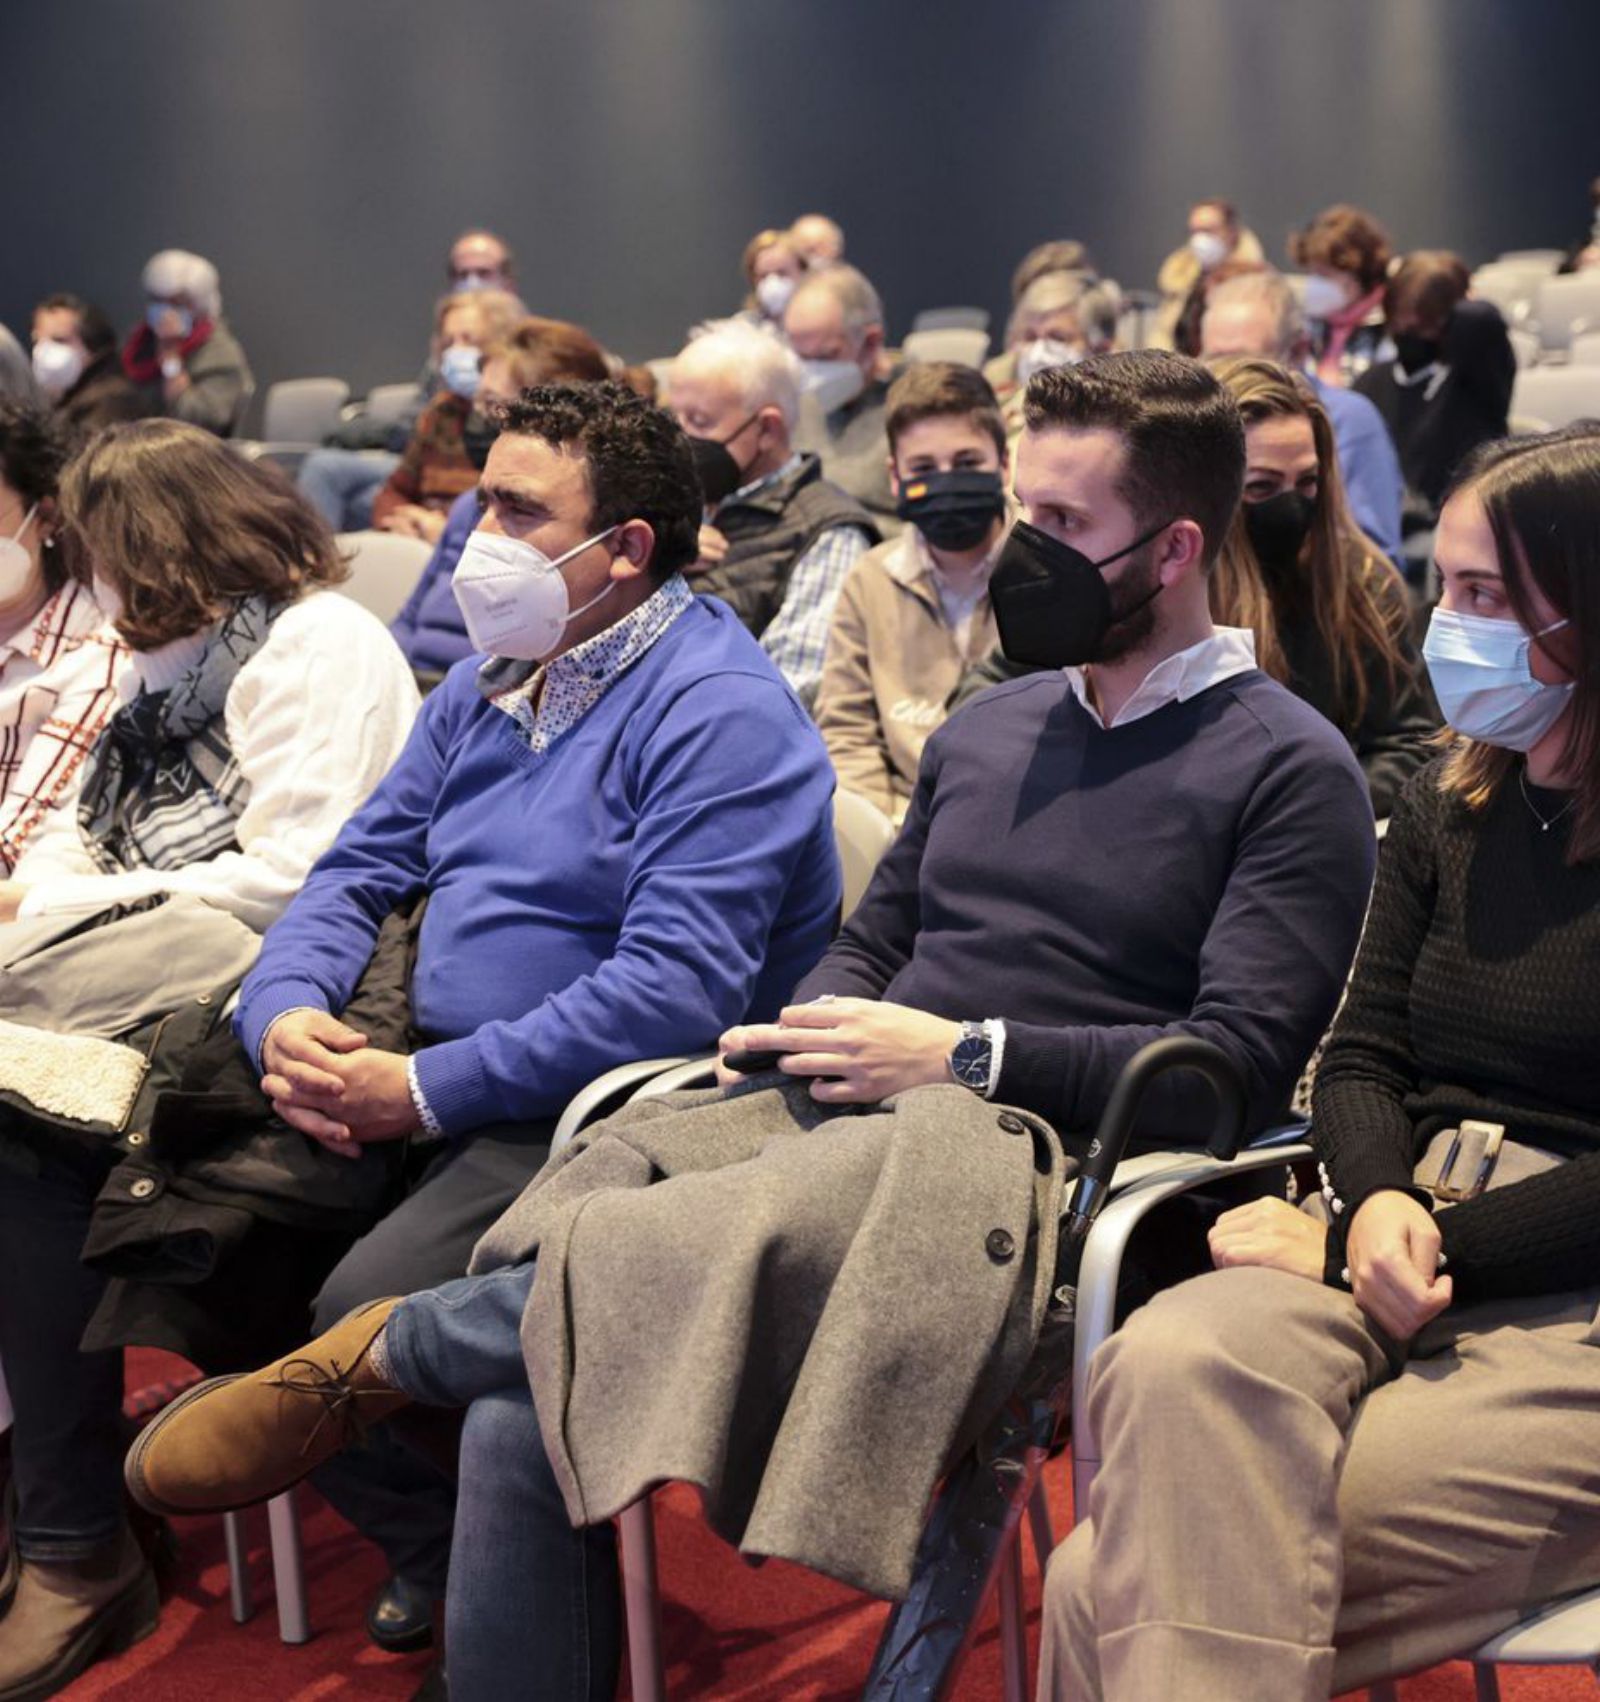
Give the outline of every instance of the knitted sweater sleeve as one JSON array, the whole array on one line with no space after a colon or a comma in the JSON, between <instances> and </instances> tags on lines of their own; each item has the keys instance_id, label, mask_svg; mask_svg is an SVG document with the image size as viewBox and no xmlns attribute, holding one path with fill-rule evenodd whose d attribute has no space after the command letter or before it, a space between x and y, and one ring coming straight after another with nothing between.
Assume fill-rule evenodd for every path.
<instances>
[{"instance_id":1,"label":"knitted sweater sleeve","mask_svg":"<svg viewBox=\"0 0 1600 1702\"><path fill-rule=\"evenodd\" d=\"M1427 932L1435 898L1437 836L1445 803L1437 789L1437 765L1432 765L1407 786L1383 844L1371 912L1344 1008L1323 1057L1313 1099L1313 1140L1339 1206L1329 1236L1327 1274L1332 1281L1344 1265L1344 1234L1361 1203L1385 1188L1405 1192L1432 1209L1432 1195L1412 1184L1416 1141L1405 1098L1420 1082L1411 1044L1410 1004L1412 975ZM1555 1293L1592 1284L1600 1267L1600 1154L1593 1154L1437 1212L1445 1269L1453 1275L1456 1305L1494 1297Z\"/></svg>"}]
</instances>

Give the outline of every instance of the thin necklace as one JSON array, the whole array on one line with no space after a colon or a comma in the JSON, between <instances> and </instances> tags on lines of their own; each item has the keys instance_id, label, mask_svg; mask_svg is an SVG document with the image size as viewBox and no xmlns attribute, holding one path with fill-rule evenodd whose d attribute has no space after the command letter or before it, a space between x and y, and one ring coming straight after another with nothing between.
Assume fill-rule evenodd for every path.
<instances>
[{"instance_id":1,"label":"thin necklace","mask_svg":"<svg viewBox=\"0 0 1600 1702\"><path fill-rule=\"evenodd\" d=\"M1546 819L1534 804L1528 793L1526 778L1526 769L1518 770L1519 778L1519 786L1524 802L1539 824L1542 832L1548 832L1574 808L1578 800L1575 796L1553 816Z\"/></svg>"}]
</instances>

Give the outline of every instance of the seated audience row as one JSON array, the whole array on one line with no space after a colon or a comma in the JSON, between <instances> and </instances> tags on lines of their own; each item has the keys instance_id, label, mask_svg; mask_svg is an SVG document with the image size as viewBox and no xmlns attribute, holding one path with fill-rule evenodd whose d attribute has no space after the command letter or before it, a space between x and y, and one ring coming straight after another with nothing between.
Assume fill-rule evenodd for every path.
<instances>
[{"instance_id":1,"label":"seated audience row","mask_svg":"<svg viewBox=\"0 0 1600 1702\"><path fill-rule=\"evenodd\" d=\"M885 1589L904 1582L925 1500L998 1340L1033 1285L1016 1280L1039 1211L1058 1210L1061 1141L1077 1152L1123 1064L1147 1040L1170 1033L1208 1034L1237 1059L1252 1125L1279 1111L1338 998L1367 902L1374 828L1361 776L1343 738L1254 664L1248 635L1214 627L1206 578L1226 537L1246 468L1236 404L1206 370L1168 354L1116 356L1041 373L1030 388L1016 491L1029 522L1018 522L991 577L999 630L1050 669L971 703L930 739L905 827L851 920L783 1006L722 1036L723 1055L777 1053L782 1070L712 1100L633 1116L595 1132L508 1209L478 1249L482 1274L396 1305L427 1259L445 1273L469 1238L448 1247L416 1195L357 1249L320 1309L333 1333L301 1356L317 1395L286 1395L274 1372L187 1401L145 1437L129 1468L145 1504L171 1512L251 1499L312 1468L345 1507L359 1481L370 1491L367 1529L404 1482L423 1506L415 1453L394 1460L387 1503L376 1500L377 1455L341 1451L347 1427L327 1422L313 1435L305 1404L354 1403L378 1423L411 1399L466 1408L446 1618L451 1693L476 1698L610 1693L617 1667L619 1605L610 1514L660 1475L700 1482L714 1519L753 1552L781 1552ZM495 829L496 765L513 743L498 735L470 760L471 730L495 715L468 667L426 704L413 748L308 882L245 982L239 1025L285 1115L317 1138L363 1149L437 1117L457 1168L512 1117L533 1141L567 1094L618 1044L624 1053L679 1048L710 1013L694 989L709 952L713 987L765 936L767 894L795 886L793 854L757 842L808 817L826 834L825 777L814 792L783 771L816 737L760 716L752 660L707 702L706 744L660 762L630 747L687 735L675 709L655 715L651 675L685 665L693 621L750 643L714 603L689 606L563 742L515 781L579 790L583 844L556 828L492 886L511 908L468 940L456 925L482 907L440 822L460 791L485 873L509 840ZM664 798L663 904L689 908L688 930L666 916L517 1023L488 1021L493 1000L527 1001L555 946L519 939L519 891L563 873L562 895L532 904L536 919L593 891L597 800L659 770L705 791L690 815ZM605 581L583 554L610 543L647 568L667 537L684 566L694 549L692 503L670 533L603 507L608 480L569 512L547 486L537 518L504 512L538 490L579 403L527 397L507 417L485 472L487 537L496 572L505 572L509 529L540 544L541 561L565 562L580 609ZM411 1060L369 1056L337 1014L369 945L374 916L426 878L438 963L419 962L417 988L484 1026L422 1047ZM867 1328L834 1336L838 1390L789 1401L795 1367L848 1248L905 1298L865 1308ZM872 1450L850 1496L818 1528L804 1460L837 1463L827 1436L892 1436L903 1470L881 1471ZM807 879L804 935L773 956L771 992L825 939L837 885ZM1157 1094L1146 1107L1144 1133L1193 1140L1204 1111L1181 1091ZM902 1172L918 1179L872 1266L866 1200ZM521 706L530 665L492 662L483 687ZM714 856L686 823L735 806L727 851ZM529 718L568 717L559 656ZM760 777L748 814L729 763ZM651 1293L651 1329L640 1337L637 1306L614 1297ZM503 627L511 654L546 654ZM661 675L663 701L678 704L677 679Z\"/></svg>"}]
</instances>

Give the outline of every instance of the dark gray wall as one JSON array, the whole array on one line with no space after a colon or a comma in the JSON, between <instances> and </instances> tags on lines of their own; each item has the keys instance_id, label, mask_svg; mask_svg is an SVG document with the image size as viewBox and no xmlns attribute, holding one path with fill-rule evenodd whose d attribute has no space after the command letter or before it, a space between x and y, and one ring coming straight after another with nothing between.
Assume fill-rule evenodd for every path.
<instances>
[{"instance_id":1,"label":"dark gray wall","mask_svg":"<svg viewBox=\"0 0 1600 1702\"><path fill-rule=\"evenodd\" d=\"M1475 262L1508 247L1568 243L1584 226L1587 181L1600 169L1600 7L1591 0L939 0L116 0L3 0L0 22L8 164L0 229L0 318L25 335L32 300L58 287L86 292L124 322L139 311L138 269L155 247L185 245L217 261L229 313L264 380L327 370L364 385L411 374L420 360L443 251L456 229L483 221L512 238L530 305L579 320L632 359L672 352L688 322L736 303L738 253L751 232L814 206L833 211L848 228L852 256L880 283L896 333L919 306L970 300L1002 310L1010 266L1045 236L1077 235L1124 284L1148 282L1197 194L1232 193L1275 258L1287 231L1329 200L1352 199L1382 216L1401 246L1450 245Z\"/></svg>"}]
</instances>

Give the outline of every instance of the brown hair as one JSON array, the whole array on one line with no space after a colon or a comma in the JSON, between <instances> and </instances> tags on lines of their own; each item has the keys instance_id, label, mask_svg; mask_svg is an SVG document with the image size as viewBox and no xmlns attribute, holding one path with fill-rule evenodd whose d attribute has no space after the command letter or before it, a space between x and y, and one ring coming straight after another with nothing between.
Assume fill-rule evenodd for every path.
<instances>
[{"instance_id":1,"label":"brown hair","mask_svg":"<svg viewBox=\"0 0 1600 1702\"><path fill-rule=\"evenodd\" d=\"M527 309L518 296L508 291L483 290L481 291L446 293L438 299L435 306L432 350L436 359L442 347L445 320L450 313L469 312L479 315L481 322L481 338L483 345L506 336L518 320L527 316Z\"/></svg>"},{"instance_id":2,"label":"brown hair","mask_svg":"<svg viewBox=\"0 0 1600 1702\"><path fill-rule=\"evenodd\" d=\"M761 255L775 247L786 247L799 263L802 272L808 269L805 255L795 242L790 232L786 230L767 229L759 232L749 242L744 249L741 264L746 281L753 292L756 281L755 264Z\"/></svg>"},{"instance_id":3,"label":"brown hair","mask_svg":"<svg viewBox=\"0 0 1600 1702\"><path fill-rule=\"evenodd\" d=\"M992 439L1003 462L1006 454L1006 428L992 387L977 369L950 362L930 362L909 365L890 387L886 400L886 430L891 457L895 454L900 436L914 424L933 417L960 417Z\"/></svg>"},{"instance_id":4,"label":"brown hair","mask_svg":"<svg viewBox=\"0 0 1600 1702\"><path fill-rule=\"evenodd\" d=\"M1316 630L1333 664L1334 698L1338 721L1348 730L1358 724L1367 707L1367 664L1375 655L1386 670L1391 691L1409 665L1402 643L1407 610L1402 597L1383 604L1374 590L1392 571L1377 548L1356 526L1346 505L1332 425L1308 381L1288 368L1260 357L1221 357L1208 363L1238 404L1246 428L1269 417L1305 418L1310 424L1318 462L1318 501L1301 559ZM1271 594L1251 545L1242 506L1227 537L1211 585L1212 612L1217 621L1254 631L1259 666L1282 682L1288 675Z\"/></svg>"},{"instance_id":5,"label":"brown hair","mask_svg":"<svg viewBox=\"0 0 1600 1702\"><path fill-rule=\"evenodd\" d=\"M1242 421L1234 399L1203 364L1175 353L1149 349L1088 357L1077 364L1049 368L1034 375L1024 393L1024 422L1028 431L1107 429L1122 438L1123 457L1115 488L1142 529L1190 518L1203 532L1203 569L1209 572L1226 537L1241 495L1245 463Z\"/></svg>"},{"instance_id":6,"label":"brown hair","mask_svg":"<svg viewBox=\"0 0 1600 1702\"><path fill-rule=\"evenodd\" d=\"M1036 245L1018 263L1011 280L1012 303L1018 302L1026 289L1040 277L1055 272L1078 273L1090 279L1098 275L1088 250L1083 243L1070 239L1056 239Z\"/></svg>"},{"instance_id":7,"label":"brown hair","mask_svg":"<svg viewBox=\"0 0 1600 1702\"><path fill-rule=\"evenodd\" d=\"M69 464L60 489L63 517L83 542L88 560L118 594L124 607L115 624L134 650L149 650L202 630L241 598L259 594L276 603L292 601L310 586L336 584L348 576L328 527L275 466L246 459L207 431L175 420L153 419L108 426Z\"/></svg>"},{"instance_id":8,"label":"brown hair","mask_svg":"<svg viewBox=\"0 0 1600 1702\"><path fill-rule=\"evenodd\" d=\"M492 360L506 360L517 389L555 382L600 382L611 376L604 350L588 332L569 322L531 315L518 321L505 333L487 344L482 351L482 365Z\"/></svg>"},{"instance_id":9,"label":"brown hair","mask_svg":"<svg viewBox=\"0 0 1600 1702\"><path fill-rule=\"evenodd\" d=\"M1563 619L1568 619L1574 688L1565 772L1575 783L1574 821L1568 851L1569 864L1600 859L1600 430L1588 424L1530 438L1504 439L1483 446L1465 461L1444 499L1469 492L1482 506L1494 539L1508 602L1524 632L1533 634L1542 623L1531 603L1530 582ZM1516 766L1516 752L1481 742L1454 739L1441 784L1474 811L1485 807Z\"/></svg>"},{"instance_id":10,"label":"brown hair","mask_svg":"<svg viewBox=\"0 0 1600 1702\"><path fill-rule=\"evenodd\" d=\"M1386 230L1370 215L1353 205L1337 204L1318 214L1304 231L1289 239L1289 256L1300 267L1321 265L1356 276L1363 295L1374 289L1386 278L1392 257L1392 248Z\"/></svg>"},{"instance_id":11,"label":"brown hair","mask_svg":"<svg viewBox=\"0 0 1600 1702\"><path fill-rule=\"evenodd\" d=\"M1420 250L1409 255L1389 278L1384 295L1385 319L1391 321L1411 322L1435 331L1442 329L1451 312L1466 296L1470 287L1470 274L1464 262L1452 252L1444 250Z\"/></svg>"}]
</instances>

